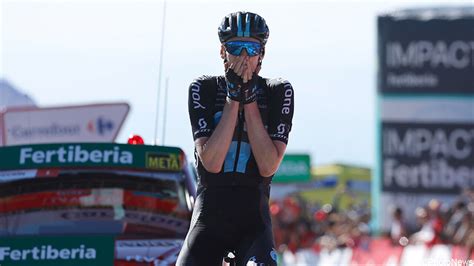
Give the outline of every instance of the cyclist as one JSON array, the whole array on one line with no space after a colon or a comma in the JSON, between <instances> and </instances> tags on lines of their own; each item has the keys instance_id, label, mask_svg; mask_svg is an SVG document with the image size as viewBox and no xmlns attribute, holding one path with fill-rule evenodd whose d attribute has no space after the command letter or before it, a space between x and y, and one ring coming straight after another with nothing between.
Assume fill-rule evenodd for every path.
<instances>
[{"instance_id":1,"label":"cyclist","mask_svg":"<svg viewBox=\"0 0 474 266\"><path fill-rule=\"evenodd\" d=\"M228 15L223 19L218 31L221 47L220 53L224 63L225 76L202 76L191 83L189 90L189 112L195 145L195 155L199 180L197 195L190 228L177 261L177 265L221 265L224 256L230 252L235 254L236 265L276 265L277 256L274 246L268 202L272 177L277 170L285 151L292 124L294 97L293 88L286 80L261 78L259 74L269 33L265 20L257 14L248 12L236 12Z\"/></svg>"}]
</instances>

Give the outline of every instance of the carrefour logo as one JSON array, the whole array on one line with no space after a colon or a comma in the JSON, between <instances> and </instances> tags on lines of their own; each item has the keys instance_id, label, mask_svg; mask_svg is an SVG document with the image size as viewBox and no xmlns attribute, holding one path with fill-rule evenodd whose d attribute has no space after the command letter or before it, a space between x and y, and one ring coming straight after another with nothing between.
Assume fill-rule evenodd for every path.
<instances>
[{"instance_id":1,"label":"carrefour logo","mask_svg":"<svg viewBox=\"0 0 474 266\"><path fill-rule=\"evenodd\" d=\"M62 146L56 149L35 150L31 147L21 148L19 161L20 165L28 164L63 163L106 163L123 164L128 165L133 164L133 154L129 151L122 151L118 145L110 149L103 149L85 150L79 145L71 145L67 147Z\"/></svg>"},{"instance_id":2,"label":"carrefour logo","mask_svg":"<svg viewBox=\"0 0 474 266\"><path fill-rule=\"evenodd\" d=\"M93 120L89 121L87 127L88 131L99 134L100 135L104 135L110 132L112 132L115 126L113 121L109 119L107 119L103 117L98 117L95 121Z\"/></svg>"},{"instance_id":3,"label":"carrefour logo","mask_svg":"<svg viewBox=\"0 0 474 266\"><path fill-rule=\"evenodd\" d=\"M28 249L13 249L10 247L0 247L0 262L13 261L19 262L32 261L42 261L51 260L55 261L62 260L91 260L96 259L97 253L96 249L92 248L88 248L84 245L80 245L79 247L75 248L56 248L51 245L43 245L39 247L35 247Z\"/></svg>"}]
</instances>

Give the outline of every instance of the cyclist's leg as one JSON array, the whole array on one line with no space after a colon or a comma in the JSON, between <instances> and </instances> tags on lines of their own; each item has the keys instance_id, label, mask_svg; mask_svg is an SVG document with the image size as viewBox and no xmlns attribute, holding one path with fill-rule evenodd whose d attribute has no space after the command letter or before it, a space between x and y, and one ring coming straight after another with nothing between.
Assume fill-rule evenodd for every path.
<instances>
[{"instance_id":1,"label":"cyclist's leg","mask_svg":"<svg viewBox=\"0 0 474 266\"><path fill-rule=\"evenodd\" d=\"M204 229L197 224L189 232L185 240L177 261L176 266L221 266L223 258L226 254L224 245L217 239L208 234L205 229Z\"/></svg>"},{"instance_id":2,"label":"cyclist's leg","mask_svg":"<svg viewBox=\"0 0 474 266\"><path fill-rule=\"evenodd\" d=\"M244 238L236 252L236 265L253 265L257 266L266 265L277 265L277 254L274 245L272 233L272 229L270 226L266 226L264 230L259 232L258 234L251 235L245 238ZM250 262L254 262L253 264Z\"/></svg>"},{"instance_id":3,"label":"cyclist's leg","mask_svg":"<svg viewBox=\"0 0 474 266\"><path fill-rule=\"evenodd\" d=\"M200 187L198 189L198 195L195 202L190 228L182 247L176 265L181 266L195 265L212 266L217 265L221 266L223 258L226 254L226 246L223 242L223 239L219 237L220 229L219 218L213 211L217 208L212 204L216 202L214 191L210 191L206 188Z\"/></svg>"},{"instance_id":4,"label":"cyclist's leg","mask_svg":"<svg viewBox=\"0 0 474 266\"><path fill-rule=\"evenodd\" d=\"M258 209L257 214L257 220L251 227L256 230L247 231L247 234L242 241L240 241L236 256L237 265L247 265L248 262L253 261L254 264L250 263L249 265L277 265L277 254L274 248L274 244L271 220L268 201L269 195L269 187L263 183L260 188Z\"/></svg>"}]
</instances>

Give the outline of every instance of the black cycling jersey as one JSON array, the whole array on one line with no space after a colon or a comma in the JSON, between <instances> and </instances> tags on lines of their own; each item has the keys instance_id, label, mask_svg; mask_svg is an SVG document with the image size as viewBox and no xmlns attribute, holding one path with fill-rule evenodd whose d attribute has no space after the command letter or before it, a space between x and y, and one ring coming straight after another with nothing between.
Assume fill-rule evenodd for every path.
<instances>
[{"instance_id":1,"label":"black cycling jersey","mask_svg":"<svg viewBox=\"0 0 474 266\"><path fill-rule=\"evenodd\" d=\"M256 186L262 182L269 182L271 178L265 178L260 175L256 161L251 151L244 118L243 109L239 111L238 121L229 150L220 173L211 173L206 171L195 151L195 156L200 184L213 186L239 185ZM224 76L204 76L192 81L189 90L189 114L191 122L194 140L203 137L210 137L221 118L226 98L226 85ZM289 82L281 79L266 79L259 77L257 95L257 102L263 123L271 139L287 143L292 124L294 97L293 88Z\"/></svg>"},{"instance_id":2,"label":"black cycling jersey","mask_svg":"<svg viewBox=\"0 0 474 266\"><path fill-rule=\"evenodd\" d=\"M222 265L222 259L229 252L234 252L236 265L276 265L277 259L277 254L275 250L268 202L269 198L271 177L264 178L259 173L256 161L252 153L247 134L242 107L239 111L238 122L223 167L219 173L211 173L206 171L195 151L199 180L197 197L195 203L191 224L176 265L201 265L205 266ZM221 117L226 99L226 85L224 76L212 77L205 76L196 80L190 85L189 96L189 111L194 139L211 136ZM257 95L257 102L264 125L271 139L287 143L292 121L294 99L292 86L286 81L279 79L266 79L259 77Z\"/></svg>"}]
</instances>

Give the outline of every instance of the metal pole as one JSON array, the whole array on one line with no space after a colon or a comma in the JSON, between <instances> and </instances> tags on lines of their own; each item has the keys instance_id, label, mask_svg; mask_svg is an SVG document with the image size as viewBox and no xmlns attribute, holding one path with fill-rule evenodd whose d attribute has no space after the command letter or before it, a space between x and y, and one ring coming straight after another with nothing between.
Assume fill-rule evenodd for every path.
<instances>
[{"instance_id":1,"label":"metal pole","mask_svg":"<svg viewBox=\"0 0 474 266\"><path fill-rule=\"evenodd\" d=\"M165 145L166 130L167 114L168 96L169 81L169 77L167 77L165 81L165 86L164 105L164 109L162 133L162 145Z\"/></svg>"},{"instance_id":2,"label":"metal pole","mask_svg":"<svg viewBox=\"0 0 474 266\"><path fill-rule=\"evenodd\" d=\"M165 32L166 10L166 0L164 0L163 6L162 27L161 41L160 56L159 69L158 82L157 95L156 106L157 104L156 111L154 137L153 144L157 146L157 138L159 122L160 97L161 86L162 68L163 62L164 42Z\"/></svg>"}]
</instances>

